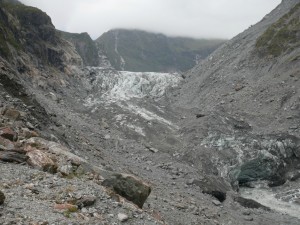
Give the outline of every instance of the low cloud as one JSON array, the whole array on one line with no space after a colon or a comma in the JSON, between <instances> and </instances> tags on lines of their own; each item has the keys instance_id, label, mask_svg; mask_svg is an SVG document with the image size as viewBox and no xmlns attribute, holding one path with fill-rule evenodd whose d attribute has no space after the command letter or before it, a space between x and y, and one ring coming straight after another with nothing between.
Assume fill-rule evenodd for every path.
<instances>
[{"instance_id":1,"label":"low cloud","mask_svg":"<svg viewBox=\"0 0 300 225\"><path fill-rule=\"evenodd\" d=\"M75 33L87 32L95 39L108 30L115 28L122 28L139 29L156 32L160 32L168 35L177 36L185 36L201 38L230 38L238 34L251 25L262 19L264 15L268 13L280 3L280 0L180 0L62 0L20 0L25 4L38 7L49 15L57 29Z\"/></svg>"}]
</instances>

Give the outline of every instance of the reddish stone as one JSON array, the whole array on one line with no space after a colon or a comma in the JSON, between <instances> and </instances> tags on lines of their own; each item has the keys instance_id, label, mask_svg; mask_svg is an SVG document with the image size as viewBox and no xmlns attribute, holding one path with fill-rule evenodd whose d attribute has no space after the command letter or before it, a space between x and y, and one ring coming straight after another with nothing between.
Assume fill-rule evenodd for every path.
<instances>
[{"instance_id":1,"label":"reddish stone","mask_svg":"<svg viewBox=\"0 0 300 225\"><path fill-rule=\"evenodd\" d=\"M46 153L46 152L35 149L34 149L30 151L25 154L29 157L27 163L28 161L28 164L34 167L51 173L55 173L57 170L57 164L50 154Z\"/></svg>"},{"instance_id":2,"label":"reddish stone","mask_svg":"<svg viewBox=\"0 0 300 225\"><path fill-rule=\"evenodd\" d=\"M12 130L11 128L7 127L3 128L0 128L0 136L11 141L15 141L13 140L17 139L17 133Z\"/></svg>"},{"instance_id":3,"label":"reddish stone","mask_svg":"<svg viewBox=\"0 0 300 225\"><path fill-rule=\"evenodd\" d=\"M62 204L56 204L54 205L54 209L61 210L68 210L70 212L76 212L78 209L79 208L75 205L70 204L66 203Z\"/></svg>"}]
</instances>

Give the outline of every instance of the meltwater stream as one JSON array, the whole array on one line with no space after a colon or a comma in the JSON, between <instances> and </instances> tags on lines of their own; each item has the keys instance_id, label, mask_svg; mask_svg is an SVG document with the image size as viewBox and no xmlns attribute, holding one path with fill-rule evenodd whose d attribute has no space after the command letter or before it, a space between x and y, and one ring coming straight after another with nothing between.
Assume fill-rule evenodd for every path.
<instances>
[{"instance_id":1,"label":"meltwater stream","mask_svg":"<svg viewBox=\"0 0 300 225\"><path fill-rule=\"evenodd\" d=\"M288 214L289 215L300 219L300 202L298 203L295 202L295 199L300 199L300 189L293 189L286 191L281 191L283 192L278 191L274 192L271 189L267 188L241 188L240 191L241 196L250 199L252 199L258 202L263 205L268 207L273 210L277 211L284 214Z\"/></svg>"}]
</instances>

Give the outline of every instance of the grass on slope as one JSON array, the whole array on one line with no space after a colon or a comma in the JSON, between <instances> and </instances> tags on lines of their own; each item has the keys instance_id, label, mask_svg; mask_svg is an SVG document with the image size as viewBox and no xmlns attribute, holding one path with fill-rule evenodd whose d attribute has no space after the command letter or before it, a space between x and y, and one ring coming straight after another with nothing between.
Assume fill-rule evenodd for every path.
<instances>
[{"instance_id":1,"label":"grass on slope","mask_svg":"<svg viewBox=\"0 0 300 225\"><path fill-rule=\"evenodd\" d=\"M290 12L285 15L267 29L263 35L258 39L256 43L256 47L260 53L264 56L269 55L275 57L277 57L287 51L290 51L300 46L300 2L294 8L290 10Z\"/></svg>"}]
</instances>

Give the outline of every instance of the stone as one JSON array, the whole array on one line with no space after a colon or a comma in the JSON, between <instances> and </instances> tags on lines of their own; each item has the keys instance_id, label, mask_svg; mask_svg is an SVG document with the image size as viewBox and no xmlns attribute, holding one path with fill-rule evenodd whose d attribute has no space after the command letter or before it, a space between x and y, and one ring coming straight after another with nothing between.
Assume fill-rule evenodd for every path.
<instances>
[{"instance_id":1,"label":"stone","mask_svg":"<svg viewBox=\"0 0 300 225\"><path fill-rule=\"evenodd\" d=\"M200 118L205 117L205 115L201 113L197 113L199 114L196 114L196 118Z\"/></svg>"},{"instance_id":2,"label":"stone","mask_svg":"<svg viewBox=\"0 0 300 225\"><path fill-rule=\"evenodd\" d=\"M54 173L57 171L57 164L53 158L47 153L40 150L35 149L28 152L27 151L28 161L27 159L28 164L34 167L35 168L37 168L47 172Z\"/></svg>"},{"instance_id":3,"label":"stone","mask_svg":"<svg viewBox=\"0 0 300 225\"><path fill-rule=\"evenodd\" d=\"M0 128L0 136L11 141L15 141L17 138L17 133L13 131L10 127L3 127L5 128Z\"/></svg>"},{"instance_id":4,"label":"stone","mask_svg":"<svg viewBox=\"0 0 300 225\"><path fill-rule=\"evenodd\" d=\"M137 205L138 207L142 208L144 203L150 194L151 192L151 187L140 179L128 174L115 174L111 175L102 182L102 185L110 188L114 191L121 196Z\"/></svg>"},{"instance_id":5,"label":"stone","mask_svg":"<svg viewBox=\"0 0 300 225\"><path fill-rule=\"evenodd\" d=\"M203 193L211 195L218 199L221 203L222 202L226 199L226 192L230 190L230 186L225 182L223 178L210 175L211 176L205 176L205 178L200 180L196 179L192 183L198 186L199 186Z\"/></svg>"},{"instance_id":6,"label":"stone","mask_svg":"<svg viewBox=\"0 0 300 225\"><path fill-rule=\"evenodd\" d=\"M221 204L221 202L217 200L213 200L212 203L217 206L220 206Z\"/></svg>"},{"instance_id":7,"label":"stone","mask_svg":"<svg viewBox=\"0 0 300 225\"><path fill-rule=\"evenodd\" d=\"M58 168L58 173L59 171L62 175L67 176L68 176L74 173L73 168L74 167L70 164L66 164L68 165L63 165Z\"/></svg>"},{"instance_id":8,"label":"stone","mask_svg":"<svg viewBox=\"0 0 300 225\"><path fill-rule=\"evenodd\" d=\"M129 219L128 215L121 213L118 214L118 219L120 222L124 222L128 220Z\"/></svg>"},{"instance_id":9,"label":"stone","mask_svg":"<svg viewBox=\"0 0 300 225\"><path fill-rule=\"evenodd\" d=\"M234 88L236 92L237 90L237 92L241 90L246 86L240 84L237 84Z\"/></svg>"},{"instance_id":10,"label":"stone","mask_svg":"<svg viewBox=\"0 0 300 225\"><path fill-rule=\"evenodd\" d=\"M66 210L70 212L77 212L78 208L77 206L72 204L65 203L63 204L56 204L54 205L54 209L61 210Z\"/></svg>"},{"instance_id":11,"label":"stone","mask_svg":"<svg viewBox=\"0 0 300 225\"><path fill-rule=\"evenodd\" d=\"M27 127L32 130L35 128L31 123L27 121L26 124Z\"/></svg>"},{"instance_id":12,"label":"stone","mask_svg":"<svg viewBox=\"0 0 300 225\"><path fill-rule=\"evenodd\" d=\"M11 151L0 151L0 160L4 162L9 162L22 163L27 161L28 157L23 153L18 152L10 150Z\"/></svg>"},{"instance_id":13,"label":"stone","mask_svg":"<svg viewBox=\"0 0 300 225\"><path fill-rule=\"evenodd\" d=\"M254 220L253 217L244 217L244 220L247 221L253 221Z\"/></svg>"},{"instance_id":14,"label":"stone","mask_svg":"<svg viewBox=\"0 0 300 225\"><path fill-rule=\"evenodd\" d=\"M190 179L185 183L188 185L193 185L195 180L194 178Z\"/></svg>"},{"instance_id":15,"label":"stone","mask_svg":"<svg viewBox=\"0 0 300 225\"><path fill-rule=\"evenodd\" d=\"M9 140L4 138L0 136L0 150L13 150L15 147L14 143Z\"/></svg>"},{"instance_id":16,"label":"stone","mask_svg":"<svg viewBox=\"0 0 300 225\"><path fill-rule=\"evenodd\" d=\"M4 111L3 115L7 118L12 119L10 120L15 120L15 121L20 119L21 118L21 114L18 110L9 108L9 109L4 110Z\"/></svg>"},{"instance_id":17,"label":"stone","mask_svg":"<svg viewBox=\"0 0 300 225\"><path fill-rule=\"evenodd\" d=\"M5 196L3 192L1 190L0 193L0 205L4 204L5 198Z\"/></svg>"},{"instance_id":18,"label":"stone","mask_svg":"<svg viewBox=\"0 0 300 225\"><path fill-rule=\"evenodd\" d=\"M157 153L158 151L156 148L150 147L149 150L150 151L154 153Z\"/></svg>"},{"instance_id":19,"label":"stone","mask_svg":"<svg viewBox=\"0 0 300 225\"><path fill-rule=\"evenodd\" d=\"M37 137L39 136L38 133L32 130L30 130L27 128L22 128L22 136L26 139L32 138L33 137Z\"/></svg>"},{"instance_id":20,"label":"stone","mask_svg":"<svg viewBox=\"0 0 300 225\"><path fill-rule=\"evenodd\" d=\"M73 165L89 167L87 161L81 158L70 152L70 150L64 146L58 143L52 141L48 141L42 138L38 137L34 137L27 140L26 141L25 149L31 147L36 148L40 150L43 149L47 149L48 152L54 154L61 159L64 158L68 161L72 163ZM83 169L87 169L89 168L85 168Z\"/></svg>"},{"instance_id":21,"label":"stone","mask_svg":"<svg viewBox=\"0 0 300 225\"><path fill-rule=\"evenodd\" d=\"M101 120L100 125L102 129L109 129L109 127L108 123L107 123L105 118L102 118L102 122Z\"/></svg>"},{"instance_id":22,"label":"stone","mask_svg":"<svg viewBox=\"0 0 300 225\"><path fill-rule=\"evenodd\" d=\"M86 196L84 197L83 197L80 199L76 201L76 206L77 204L78 208L81 208L90 206L94 205L96 201L96 197L92 196Z\"/></svg>"}]
</instances>

